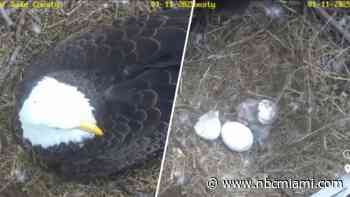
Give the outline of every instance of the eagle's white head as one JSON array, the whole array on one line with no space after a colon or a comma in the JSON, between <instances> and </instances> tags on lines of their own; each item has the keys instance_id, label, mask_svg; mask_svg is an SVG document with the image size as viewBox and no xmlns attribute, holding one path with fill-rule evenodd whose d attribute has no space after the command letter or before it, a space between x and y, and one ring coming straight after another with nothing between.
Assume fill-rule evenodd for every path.
<instances>
[{"instance_id":1,"label":"eagle's white head","mask_svg":"<svg viewBox=\"0 0 350 197\"><path fill-rule=\"evenodd\" d=\"M76 88L70 85L60 82L53 78L49 77L44 77L32 90L27 98L24 102L19 114L19 118L23 132L23 137L29 140L34 145L40 145L45 148L63 143L75 142L80 143L87 139L92 138L96 135L99 136L103 134L101 129L96 126L96 120L93 113L94 108L90 105L89 100L85 95Z\"/></svg>"}]
</instances>

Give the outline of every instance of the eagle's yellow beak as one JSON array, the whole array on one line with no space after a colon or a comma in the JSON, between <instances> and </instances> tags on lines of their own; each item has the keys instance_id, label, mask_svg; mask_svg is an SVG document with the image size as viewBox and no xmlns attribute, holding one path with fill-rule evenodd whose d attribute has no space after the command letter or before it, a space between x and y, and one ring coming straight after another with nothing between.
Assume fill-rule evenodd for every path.
<instances>
[{"instance_id":1,"label":"eagle's yellow beak","mask_svg":"<svg viewBox=\"0 0 350 197\"><path fill-rule=\"evenodd\" d=\"M95 134L97 136L102 136L103 134L102 128L101 130L97 125L91 123L83 122L81 123L80 124L78 128L84 131Z\"/></svg>"}]
</instances>

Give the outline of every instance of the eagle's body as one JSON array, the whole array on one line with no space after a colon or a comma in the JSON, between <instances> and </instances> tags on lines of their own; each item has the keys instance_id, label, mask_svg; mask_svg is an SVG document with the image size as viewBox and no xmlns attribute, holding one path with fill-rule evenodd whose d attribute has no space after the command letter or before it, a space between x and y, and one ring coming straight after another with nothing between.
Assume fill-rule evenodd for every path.
<instances>
[{"instance_id":1,"label":"eagle's body","mask_svg":"<svg viewBox=\"0 0 350 197\"><path fill-rule=\"evenodd\" d=\"M96 177L112 175L144 162L161 154L164 146L167 128L171 111L186 33L190 10L171 10L141 17L131 17L121 21L116 21L113 25L90 28L90 30L75 34L59 43L40 57L36 59L24 70L22 82L18 85L15 125L16 133L26 151L33 152L51 169L67 178L85 180ZM29 137L23 137L23 132L26 128L22 124L32 112L28 113L23 107L35 87L42 85L42 90L48 83L60 83L83 94L92 109L97 124L103 131L103 136L92 136L77 138L67 142L59 143L60 137L50 142L51 136L46 141L38 138L46 133L37 131L29 124L27 131ZM55 133L55 128L50 128L47 132ZM44 89L38 95L45 95ZM35 128L39 128L43 125L38 124ZM69 96L62 94L62 98ZM67 119L74 118L67 115ZM45 147L39 143L46 143ZM59 106L63 109L68 106ZM64 109L69 111L75 109Z\"/></svg>"}]
</instances>

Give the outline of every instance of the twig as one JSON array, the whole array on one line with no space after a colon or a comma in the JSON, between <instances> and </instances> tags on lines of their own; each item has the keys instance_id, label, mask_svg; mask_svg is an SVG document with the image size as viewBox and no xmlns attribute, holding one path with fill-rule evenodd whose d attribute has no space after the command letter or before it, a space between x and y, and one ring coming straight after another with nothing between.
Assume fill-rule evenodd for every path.
<instances>
[{"instance_id":1,"label":"twig","mask_svg":"<svg viewBox=\"0 0 350 197\"><path fill-rule=\"evenodd\" d=\"M346 121L350 120L350 117L345 117L347 118L340 119L327 124L322 127L311 132L296 140L289 145L293 145L302 141L310 137L327 128L341 121Z\"/></svg>"},{"instance_id":2,"label":"twig","mask_svg":"<svg viewBox=\"0 0 350 197\"><path fill-rule=\"evenodd\" d=\"M252 35L247 37L244 39L239 40L239 41L228 44L227 47L232 47L238 45L240 45L254 38L258 35L265 31L266 30L262 29L258 31Z\"/></svg>"},{"instance_id":3,"label":"twig","mask_svg":"<svg viewBox=\"0 0 350 197\"><path fill-rule=\"evenodd\" d=\"M14 178L10 177L12 178L10 180L6 180L8 181L3 185L2 186L0 189L0 193L4 193L2 192L13 183L14 183Z\"/></svg>"},{"instance_id":4,"label":"twig","mask_svg":"<svg viewBox=\"0 0 350 197\"><path fill-rule=\"evenodd\" d=\"M69 16L73 14L77 11L78 11L78 9L84 4L80 1L77 2L78 5L68 12L64 14L67 16Z\"/></svg>"},{"instance_id":5,"label":"twig","mask_svg":"<svg viewBox=\"0 0 350 197\"><path fill-rule=\"evenodd\" d=\"M340 26L339 25L324 9L320 8L315 8L315 11L328 21L329 21L329 22L335 29L336 30L341 34L342 34L345 39L349 42L350 42L350 36L349 32L348 32Z\"/></svg>"},{"instance_id":6,"label":"twig","mask_svg":"<svg viewBox=\"0 0 350 197\"><path fill-rule=\"evenodd\" d=\"M14 64L15 64L17 57L21 48L22 48L21 46L17 46L14 50L12 54L11 55L10 60L9 58L8 65L10 66Z\"/></svg>"},{"instance_id":7,"label":"twig","mask_svg":"<svg viewBox=\"0 0 350 197\"><path fill-rule=\"evenodd\" d=\"M4 19L7 25L7 26L11 27L15 24L14 23L10 17L8 15L5 9L4 8L0 8L0 11L1 15Z\"/></svg>"},{"instance_id":8,"label":"twig","mask_svg":"<svg viewBox=\"0 0 350 197\"><path fill-rule=\"evenodd\" d=\"M15 33L16 40L19 40L20 37L23 36L22 32L24 24L25 24L25 18L27 11L27 9L23 9L20 13L18 19L18 25L16 25L16 35Z\"/></svg>"},{"instance_id":9,"label":"twig","mask_svg":"<svg viewBox=\"0 0 350 197\"><path fill-rule=\"evenodd\" d=\"M302 67L295 69L293 72L288 75L287 75L285 83L280 93L279 93L277 98L275 102L278 103L279 103L287 89L289 89L290 86L294 77L294 76L296 73L297 72L302 69L304 68Z\"/></svg>"},{"instance_id":10,"label":"twig","mask_svg":"<svg viewBox=\"0 0 350 197\"><path fill-rule=\"evenodd\" d=\"M2 105L0 105L0 111L2 111L7 108L13 107L15 104L14 102L10 102Z\"/></svg>"},{"instance_id":11,"label":"twig","mask_svg":"<svg viewBox=\"0 0 350 197\"><path fill-rule=\"evenodd\" d=\"M90 17L96 13L100 12L101 11L106 8L103 6L101 6L96 9L92 11L88 14L85 16L79 17L74 20L73 20L70 22L67 21L67 19L64 19L47 27L46 29L51 29L62 24L67 23L66 25L68 26L73 24L77 22L80 22L88 20Z\"/></svg>"}]
</instances>

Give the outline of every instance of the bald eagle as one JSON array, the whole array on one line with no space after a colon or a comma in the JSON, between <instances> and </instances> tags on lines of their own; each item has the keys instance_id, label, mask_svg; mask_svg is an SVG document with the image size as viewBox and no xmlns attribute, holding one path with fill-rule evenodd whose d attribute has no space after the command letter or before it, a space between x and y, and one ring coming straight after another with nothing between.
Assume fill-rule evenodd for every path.
<instances>
[{"instance_id":1,"label":"bald eagle","mask_svg":"<svg viewBox=\"0 0 350 197\"><path fill-rule=\"evenodd\" d=\"M190 9L172 9L151 14L114 21L113 24L94 27L74 34L62 41L34 60L24 69L23 78L16 88L16 106L14 124L15 133L20 143L27 152L35 154L47 168L68 179L81 180L88 180L98 177L112 176L157 157L163 152L168 124L172 107L189 18Z\"/></svg>"}]
</instances>

